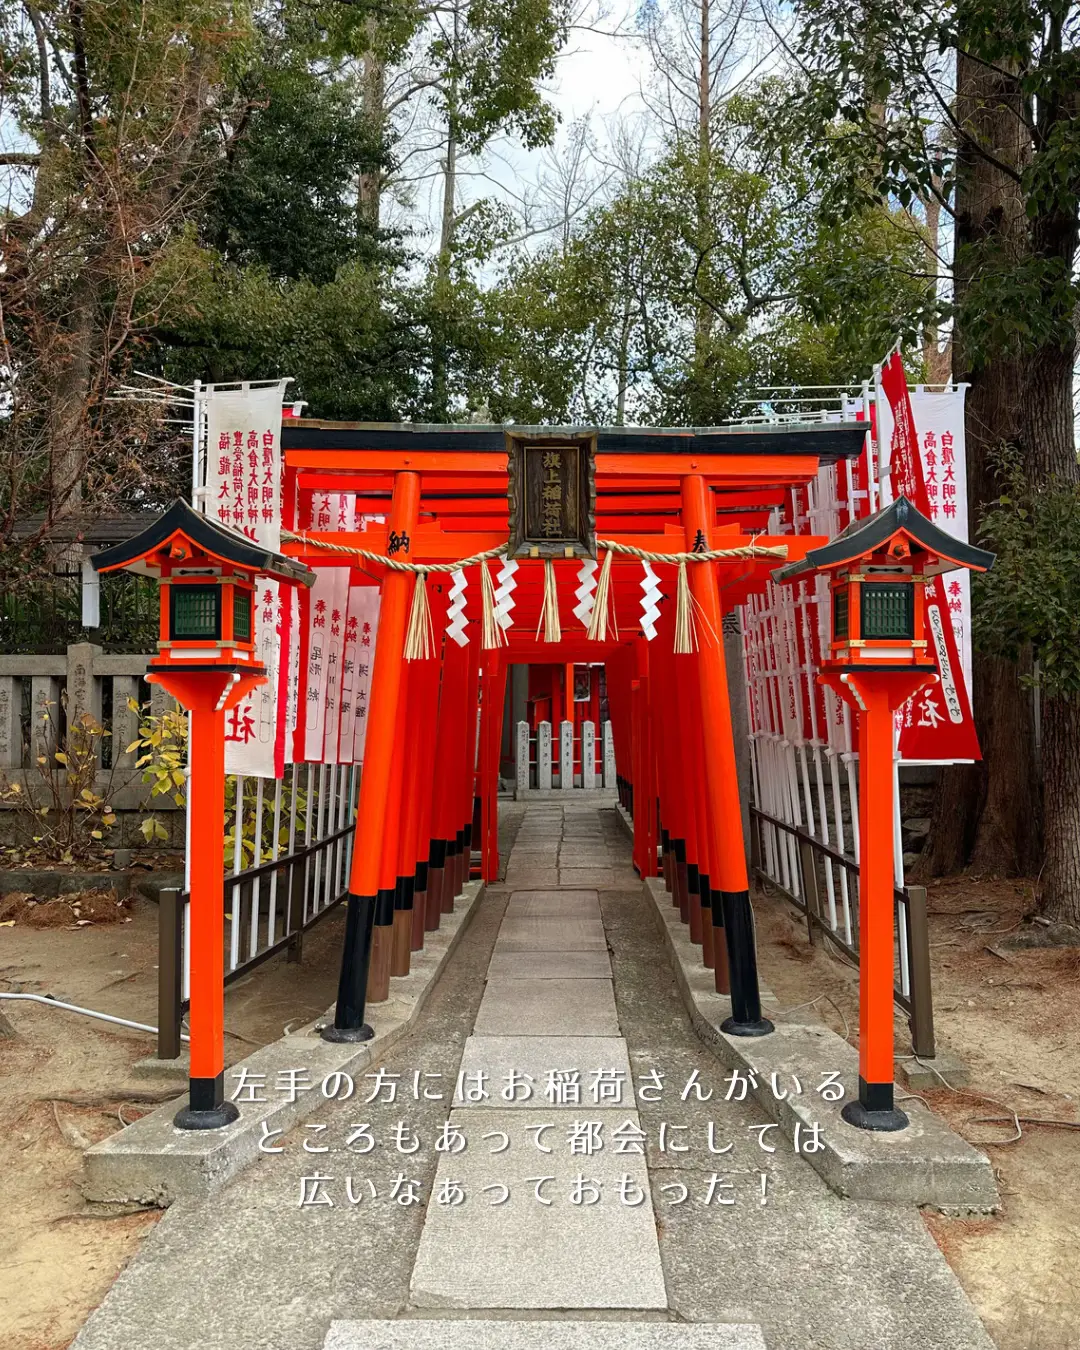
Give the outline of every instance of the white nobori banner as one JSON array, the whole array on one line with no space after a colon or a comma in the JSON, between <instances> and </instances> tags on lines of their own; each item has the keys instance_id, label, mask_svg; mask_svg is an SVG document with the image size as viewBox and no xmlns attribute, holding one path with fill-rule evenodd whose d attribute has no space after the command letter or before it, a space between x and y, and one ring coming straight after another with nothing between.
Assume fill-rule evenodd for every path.
<instances>
[{"instance_id":1,"label":"white nobori banner","mask_svg":"<svg viewBox=\"0 0 1080 1350\"><path fill-rule=\"evenodd\" d=\"M965 384L939 393L915 387L909 393L930 517L942 530L963 541L968 541L968 513L965 428ZM969 573L963 568L945 577L944 590L969 701L972 688L972 629ZM948 717L947 680L943 679L940 692L925 691L903 709L904 727L910 726L913 718L932 731ZM886 470L893 433L893 417L888 399L880 395L876 401L878 440ZM893 499L892 472L883 473L883 501ZM922 762L909 753L904 755L905 761ZM952 757L944 753L937 762L949 762Z\"/></svg>"},{"instance_id":2,"label":"white nobori banner","mask_svg":"<svg viewBox=\"0 0 1080 1350\"><path fill-rule=\"evenodd\" d=\"M273 383L224 387L206 386L198 391L196 424L205 415L206 430L204 487L195 494L203 512L275 552L280 550L282 509L281 434L282 403L287 380ZM279 777L284 769L290 681L286 677L291 631L291 606L282 606L278 583L263 577L256 579L255 644L257 658L267 668L268 680L226 715L226 773L265 777Z\"/></svg>"}]
</instances>

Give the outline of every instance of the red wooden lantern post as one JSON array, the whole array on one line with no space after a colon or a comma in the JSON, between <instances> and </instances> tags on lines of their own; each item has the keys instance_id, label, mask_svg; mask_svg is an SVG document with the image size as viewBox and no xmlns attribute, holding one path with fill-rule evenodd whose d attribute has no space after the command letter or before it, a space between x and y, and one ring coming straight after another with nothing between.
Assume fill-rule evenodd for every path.
<instances>
[{"instance_id":1,"label":"red wooden lantern post","mask_svg":"<svg viewBox=\"0 0 1080 1350\"><path fill-rule=\"evenodd\" d=\"M993 564L993 555L954 539L937 528L902 496L885 509L849 527L826 546L808 552L805 558L773 573L778 582L797 582L819 572L828 575L832 602L830 644L819 678L856 710L859 722L860 954L860 1071L858 1100L848 1103L841 1114L852 1126L879 1131L896 1131L908 1125L908 1116L894 1105L893 1005L894 957L894 876L893 795L894 711L925 685L941 680L948 707L954 672L939 670L930 648L924 601L925 581L940 573L962 567L985 572Z\"/></svg>"},{"instance_id":2,"label":"red wooden lantern post","mask_svg":"<svg viewBox=\"0 0 1080 1350\"><path fill-rule=\"evenodd\" d=\"M148 681L162 685L189 713L189 804L192 839L199 841L190 858L190 1060L189 1103L174 1119L180 1129L219 1128L238 1118L238 1107L224 1100L223 1076L224 1064L224 921L225 713L267 678L265 670L254 658L254 581L261 573L289 583L311 584L314 575L299 563L272 553L177 501L159 520L133 538L95 555L90 561L98 573L122 569L157 576L160 586L160 653L151 661Z\"/></svg>"}]
</instances>

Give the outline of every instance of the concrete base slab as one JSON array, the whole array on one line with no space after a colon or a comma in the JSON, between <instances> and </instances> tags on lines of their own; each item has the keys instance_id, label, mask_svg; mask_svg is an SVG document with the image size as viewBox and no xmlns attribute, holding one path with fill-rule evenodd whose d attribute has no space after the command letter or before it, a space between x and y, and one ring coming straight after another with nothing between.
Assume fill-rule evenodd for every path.
<instances>
[{"instance_id":1,"label":"concrete base slab","mask_svg":"<svg viewBox=\"0 0 1080 1350\"><path fill-rule=\"evenodd\" d=\"M512 979L611 979L610 961L606 951L562 952L503 952L493 954L488 970L488 978L502 977Z\"/></svg>"},{"instance_id":2,"label":"concrete base slab","mask_svg":"<svg viewBox=\"0 0 1080 1350\"><path fill-rule=\"evenodd\" d=\"M823 1149L803 1156L838 1194L854 1198L925 1205L949 1212L993 1212L1001 1206L989 1158L948 1128L941 1119L913 1099L900 1103L911 1119L907 1130L886 1134L856 1129L840 1117L841 1107L858 1095L858 1054L854 1048L824 1025L778 1022L773 1034L759 1038L731 1037L719 1030L722 1022L730 1013L730 999L712 991L712 973L702 969L701 959L659 878L648 878L643 889L652 902L687 1010L698 1034L726 1066L755 1074L757 1088L751 1090L762 1109L792 1137L797 1124L804 1128L816 1122L822 1127ZM838 1073L845 1090L843 1100L828 1104L813 1089L827 1073ZM794 1073L804 1085L804 1094L777 1101L770 1086L774 1072L782 1084L789 1084Z\"/></svg>"},{"instance_id":3,"label":"concrete base slab","mask_svg":"<svg viewBox=\"0 0 1080 1350\"><path fill-rule=\"evenodd\" d=\"M494 949L496 953L531 951L607 951L602 920L561 917L524 918L507 917L503 920Z\"/></svg>"},{"instance_id":4,"label":"concrete base slab","mask_svg":"<svg viewBox=\"0 0 1080 1350\"><path fill-rule=\"evenodd\" d=\"M440 1156L434 1189L454 1179L465 1189L466 1201L456 1206L429 1205L410 1286L410 1297L415 1306L485 1309L667 1308L667 1300L645 1160L641 1155L617 1155L608 1148L584 1160L569 1153L568 1131L549 1131L544 1138L552 1153L537 1151L535 1126L550 1122L551 1110L494 1112L457 1109L450 1118L469 1138L493 1130L507 1132L511 1146L495 1156L481 1149ZM582 1172L600 1184L600 1200L591 1204L572 1203L573 1181ZM602 1121L605 1135L631 1120L638 1125L636 1112L590 1110L588 1119ZM619 1184L628 1174L644 1194L637 1207L620 1203ZM489 1184L509 1187L509 1199L497 1206L482 1189ZM537 1199L537 1177L553 1177L539 1187L546 1204Z\"/></svg>"},{"instance_id":5,"label":"concrete base slab","mask_svg":"<svg viewBox=\"0 0 1080 1350\"><path fill-rule=\"evenodd\" d=\"M411 1319L392 1321L333 1321L324 1343L324 1350L611 1350L616 1343L623 1350L766 1350L766 1343L759 1326L734 1323L697 1325L650 1322L641 1323L570 1320L544 1321Z\"/></svg>"},{"instance_id":6,"label":"concrete base slab","mask_svg":"<svg viewBox=\"0 0 1080 1350\"><path fill-rule=\"evenodd\" d=\"M622 1106L633 1109L636 1104L626 1043L621 1037L474 1035L466 1040L461 1066L462 1074L486 1073L489 1098L486 1102L466 1103L456 1095L453 1106L470 1110L547 1109L579 1113L596 1104L596 1075L601 1071L613 1070L620 1075L622 1101L601 1103L609 1107ZM555 1072L578 1071L580 1084L580 1102L554 1100L555 1094L547 1092L550 1075ZM531 1095L527 1100L510 1102L503 1099L502 1092L507 1076L515 1070L532 1078Z\"/></svg>"},{"instance_id":7,"label":"concrete base slab","mask_svg":"<svg viewBox=\"0 0 1080 1350\"><path fill-rule=\"evenodd\" d=\"M957 1087L965 1085L971 1080L968 1066L948 1052L939 1050L933 1059L906 1057L897 1057L896 1066L907 1085L915 1092L944 1086Z\"/></svg>"},{"instance_id":8,"label":"concrete base slab","mask_svg":"<svg viewBox=\"0 0 1080 1350\"><path fill-rule=\"evenodd\" d=\"M376 1035L361 1044L332 1044L321 1039L314 1028L332 1019L333 1011L294 1033L260 1049L225 1073L226 1097L233 1093L241 1068L262 1076L264 1102L237 1102L241 1113L237 1122L216 1131L182 1131L175 1128L172 1120L184 1098L163 1106L85 1151L82 1191L91 1201L140 1203L167 1206L177 1200L202 1197L216 1190L257 1159L264 1120L271 1129L288 1131L325 1103L320 1091L300 1092L293 1104L273 1090L279 1071L303 1067L316 1088L326 1075L340 1071L358 1077L404 1035L415 1020L476 909L485 887L479 882L469 882L451 914L443 914L440 929L427 935L425 950L413 954L411 975L394 980L394 998L368 1007L368 1019Z\"/></svg>"},{"instance_id":9,"label":"concrete base slab","mask_svg":"<svg viewBox=\"0 0 1080 1350\"><path fill-rule=\"evenodd\" d=\"M137 1077L168 1082L173 1081L182 1084L187 1080L190 1070L190 1057L186 1048L177 1059L159 1059L152 1056L136 1061L131 1070L132 1074Z\"/></svg>"},{"instance_id":10,"label":"concrete base slab","mask_svg":"<svg viewBox=\"0 0 1080 1350\"><path fill-rule=\"evenodd\" d=\"M521 1037L544 1036L619 1036L619 1027L611 979L570 978L510 979L495 977L488 980L475 1025L476 1034L508 1035Z\"/></svg>"}]
</instances>

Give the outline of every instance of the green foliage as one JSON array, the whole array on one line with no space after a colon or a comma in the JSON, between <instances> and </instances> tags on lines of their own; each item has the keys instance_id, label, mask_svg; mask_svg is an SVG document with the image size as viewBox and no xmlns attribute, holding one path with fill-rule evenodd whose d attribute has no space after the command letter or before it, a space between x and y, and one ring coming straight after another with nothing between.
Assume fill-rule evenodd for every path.
<instances>
[{"instance_id":1,"label":"green foliage","mask_svg":"<svg viewBox=\"0 0 1080 1350\"><path fill-rule=\"evenodd\" d=\"M469 0L455 11L455 24L443 27L431 47L431 57L444 74L447 108L466 151L480 151L499 129L516 133L527 147L549 144L555 131L556 117L542 85L555 74L555 55L565 41L568 12L567 0Z\"/></svg>"},{"instance_id":2,"label":"green foliage","mask_svg":"<svg viewBox=\"0 0 1080 1350\"><path fill-rule=\"evenodd\" d=\"M1080 85L1080 7L1072 0L881 0L853 6L842 0L800 0L798 53L806 78L788 102L791 115L832 124L836 134L821 139L811 151L815 170L828 184L825 207L840 218L886 197L913 211L932 196L957 215L956 272L971 280L959 290L953 312L962 330L967 357L976 368L1003 354L1026 356L1045 346L1072 346L1078 283L1072 266L1080 205L1080 127L1076 92ZM977 203L971 221L956 189L980 161L995 176L994 200ZM948 88L962 62L963 82Z\"/></svg>"},{"instance_id":3,"label":"green foliage","mask_svg":"<svg viewBox=\"0 0 1080 1350\"><path fill-rule=\"evenodd\" d=\"M174 806L183 808L186 804L187 781L186 766L189 729L187 715L175 702L161 714L155 714L147 707L141 707L135 699L129 699L128 708L140 716L137 738L125 748L128 754L140 752L134 766L141 770L142 781L150 786L150 799L167 796L172 799ZM169 839L169 832L157 816L151 814L143 819L139 828L148 844Z\"/></svg>"},{"instance_id":4,"label":"green foliage","mask_svg":"<svg viewBox=\"0 0 1080 1350\"><path fill-rule=\"evenodd\" d=\"M379 270L358 261L343 265L333 279L320 285L309 277L280 281L261 268L231 266L188 240L175 245L171 273L176 279L161 337L168 345L164 374L178 382L196 376L222 380L266 377L268 372L290 374L297 381L289 393L308 400L317 416L345 419L398 420L416 396L422 349L410 295Z\"/></svg>"},{"instance_id":5,"label":"green foliage","mask_svg":"<svg viewBox=\"0 0 1080 1350\"><path fill-rule=\"evenodd\" d=\"M875 203L840 221L825 209L822 191L807 167L811 128L775 125L769 114L780 94L770 80L751 93L730 100L715 117L712 156L703 170L696 148L674 143L640 179L629 181L611 202L588 215L566 244L514 257L484 300L491 365L488 396L495 415L523 420L643 421L658 424L713 424L733 415L755 386L856 380L900 332L912 340L936 308L932 284L924 273L922 235L907 217Z\"/></svg>"},{"instance_id":6,"label":"green foliage","mask_svg":"<svg viewBox=\"0 0 1080 1350\"><path fill-rule=\"evenodd\" d=\"M380 243L363 224L353 200L357 175L385 166L386 158L376 129L366 123L359 112L352 78L332 79L297 64L260 65L245 75L238 92L245 105L242 126L221 165L201 229L202 237L230 264L263 268L273 278L294 280L305 277L317 285L332 281L340 268L361 258L373 262L380 254Z\"/></svg>"},{"instance_id":7,"label":"green foliage","mask_svg":"<svg viewBox=\"0 0 1080 1350\"><path fill-rule=\"evenodd\" d=\"M1048 696L1075 698L1080 694L1080 485L1050 479L1030 487L1015 456L1003 453L994 468L1007 488L985 516L979 542L996 553L996 562L988 574L974 579L973 594L976 641L982 650L1014 660L1029 645L1039 665L1039 683Z\"/></svg>"},{"instance_id":8,"label":"green foliage","mask_svg":"<svg viewBox=\"0 0 1080 1350\"><path fill-rule=\"evenodd\" d=\"M272 861L275 856L275 837L273 799L264 796L261 829L257 836L258 780L245 777L241 813L240 862L241 870ZM300 784L299 774L295 773L282 780L281 808L276 835L276 856L281 857L288 853L293 796L296 802L295 840L301 840L304 836L308 799ZM229 776L226 780L226 802L225 865L227 874L235 870L236 848L236 801L237 777Z\"/></svg>"},{"instance_id":9,"label":"green foliage","mask_svg":"<svg viewBox=\"0 0 1080 1350\"><path fill-rule=\"evenodd\" d=\"M131 700L128 707L141 715L138 736L127 748L129 753L141 752L135 766L142 771L142 781L150 786L150 799L168 797L176 807L185 808L187 800L187 764L189 724L186 713L175 703L161 714L155 714ZM240 839L241 868L247 868L273 859L275 835L272 802L264 802L260 835L256 839L258 780L245 778ZM306 823L307 795L299 786L298 776L289 776L282 781L282 800L277 833L277 856L288 852L293 793L296 797L296 836L302 839ZM237 776L228 775L225 784L225 818L223 822L226 870L231 871L236 863L236 808ZM168 831L157 815L151 814L141 822L141 830L148 844L168 839Z\"/></svg>"},{"instance_id":10,"label":"green foliage","mask_svg":"<svg viewBox=\"0 0 1080 1350\"><path fill-rule=\"evenodd\" d=\"M25 842L15 853L19 860L70 863L87 859L104 840L104 831L116 823L111 776L106 776L103 786L100 765L102 744L111 734L88 712L67 718L64 736L57 735L68 705L65 692L59 709L51 701L38 706L31 733L34 778L25 770L20 781L0 781L0 798L14 808Z\"/></svg>"}]
</instances>

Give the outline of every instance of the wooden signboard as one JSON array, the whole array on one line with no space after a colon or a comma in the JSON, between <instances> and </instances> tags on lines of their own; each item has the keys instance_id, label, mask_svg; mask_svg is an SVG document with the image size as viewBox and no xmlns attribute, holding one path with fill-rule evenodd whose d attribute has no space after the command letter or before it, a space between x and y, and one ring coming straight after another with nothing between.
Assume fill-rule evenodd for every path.
<instances>
[{"instance_id":1,"label":"wooden signboard","mask_svg":"<svg viewBox=\"0 0 1080 1350\"><path fill-rule=\"evenodd\" d=\"M595 435L560 437L507 432L509 487L509 557L595 557Z\"/></svg>"}]
</instances>

